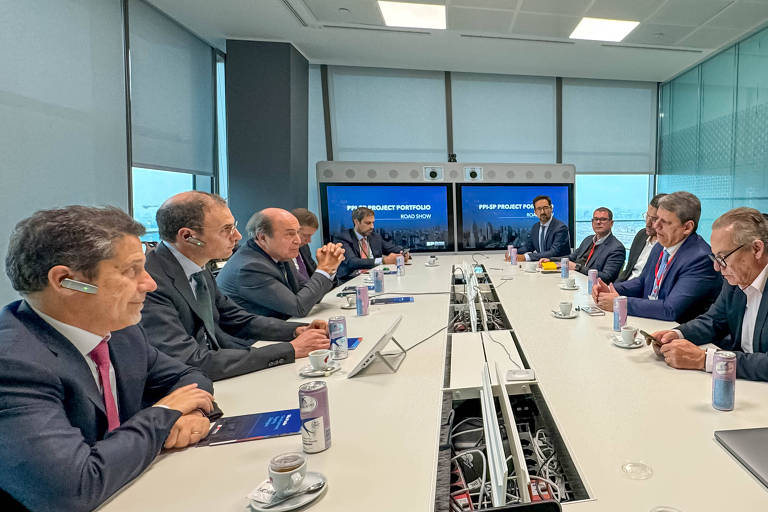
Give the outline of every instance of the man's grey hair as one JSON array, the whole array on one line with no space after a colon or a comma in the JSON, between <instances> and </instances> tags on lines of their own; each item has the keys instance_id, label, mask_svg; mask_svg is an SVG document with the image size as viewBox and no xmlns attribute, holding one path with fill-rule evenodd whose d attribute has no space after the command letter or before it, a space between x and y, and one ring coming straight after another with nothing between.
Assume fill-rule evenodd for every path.
<instances>
[{"instance_id":1,"label":"man's grey hair","mask_svg":"<svg viewBox=\"0 0 768 512\"><path fill-rule=\"evenodd\" d=\"M732 227L732 239L735 245L746 245L751 243L756 240L761 240L764 244L768 245L768 220L762 213L755 209L746 207L740 207L728 211L716 219L712 226L712 230Z\"/></svg>"},{"instance_id":2,"label":"man's grey hair","mask_svg":"<svg viewBox=\"0 0 768 512\"><path fill-rule=\"evenodd\" d=\"M213 205L227 206L226 200L219 195L195 190L191 198L179 200L173 198L164 202L156 212L156 220L159 230L159 235L162 240L171 243L175 242L179 230L184 227L199 231L203 229L205 211Z\"/></svg>"},{"instance_id":3,"label":"man's grey hair","mask_svg":"<svg viewBox=\"0 0 768 512\"><path fill-rule=\"evenodd\" d=\"M366 207L357 207L352 213L352 218L354 221L361 222L365 218L369 216L375 216L374 211Z\"/></svg>"},{"instance_id":4,"label":"man's grey hair","mask_svg":"<svg viewBox=\"0 0 768 512\"><path fill-rule=\"evenodd\" d=\"M99 262L113 257L115 251L114 242L126 236L141 237L145 232L144 227L120 209L113 207L100 208L80 206L70 206L59 209L41 210L18 223L11 234L6 260L6 272L14 289L23 295L44 290L48 284L48 272L53 266L64 265L75 271L83 273L87 279L96 279Z\"/></svg>"},{"instance_id":5,"label":"man's grey hair","mask_svg":"<svg viewBox=\"0 0 768 512\"><path fill-rule=\"evenodd\" d=\"M253 214L246 225L246 232L249 238L256 239L259 235L263 234L268 237L272 237L274 232L272 219L261 210Z\"/></svg>"},{"instance_id":6,"label":"man's grey hair","mask_svg":"<svg viewBox=\"0 0 768 512\"><path fill-rule=\"evenodd\" d=\"M661 198L658 203L658 208L668 210L677 216L681 223L685 223L690 220L694 223L693 233L695 233L697 229L701 213L701 204L699 199L694 195L688 192L683 191L679 191L667 195Z\"/></svg>"}]
</instances>

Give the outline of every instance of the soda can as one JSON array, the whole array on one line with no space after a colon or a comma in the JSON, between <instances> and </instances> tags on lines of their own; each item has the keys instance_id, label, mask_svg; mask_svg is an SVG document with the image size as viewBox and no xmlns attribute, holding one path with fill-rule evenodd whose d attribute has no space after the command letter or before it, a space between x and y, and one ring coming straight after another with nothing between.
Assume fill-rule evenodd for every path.
<instances>
[{"instance_id":1,"label":"soda can","mask_svg":"<svg viewBox=\"0 0 768 512\"><path fill-rule=\"evenodd\" d=\"M509 256L511 264L516 266L517 262L517 248L512 245L508 245L507 248L507 252Z\"/></svg>"},{"instance_id":2,"label":"soda can","mask_svg":"<svg viewBox=\"0 0 768 512\"><path fill-rule=\"evenodd\" d=\"M369 301L368 292L368 288L365 284L360 286L356 286L356 304L357 316L363 316L368 315Z\"/></svg>"},{"instance_id":3,"label":"soda can","mask_svg":"<svg viewBox=\"0 0 768 512\"><path fill-rule=\"evenodd\" d=\"M594 285L597 284L598 278L598 273L597 269L590 269L588 272L588 294L590 294L591 295Z\"/></svg>"},{"instance_id":4,"label":"soda can","mask_svg":"<svg viewBox=\"0 0 768 512\"><path fill-rule=\"evenodd\" d=\"M380 269L375 269L371 272L373 273L374 289L375 293L380 293L384 291L384 271Z\"/></svg>"},{"instance_id":5,"label":"soda can","mask_svg":"<svg viewBox=\"0 0 768 512\"><path fill-rule=\"evenodd\" d=\"M299 386L299 398L302 442L304 453L319 453L331 447L331 435L327 384L323 381L312 381Z\"/></svg>"},{"instance_id":6,"label":"soda can","mask_svg":"<svg viewBox=\"0 0 768 512\"><path fill-rule=\"evenodd\" d=\"M568 266L570 259L564 256L561 260L561 278L564 279L568 279L569 277L569 266Z\"/></svg>"},{"instance_id":7,"label":"soda can","mask_svg":"<svg viewBox=\"0 0 768 512\"><path fill-rule=\"evenodd\" d=\"M724 411L730 411L734 409L735 397L735 386L737 361L735 352L729 351L719 351L714 354L712 373L712 405L714 409Z\"/></svg>"},{"instance_id":8,"label":"soda can","mask_svg":"<svg viewBox=\"0 0 768 512\"><path fill-rule=\"evenodd\" d=\"M344 359L348 357L348 345L346 324L346 320L344 316L335 316L328 319L328 326L330 337L330 345L334 360Z\"/></svg>"},{"instance_id":9,"label":"soda can","mask_svg":"<svg viewBox=\"0 0 768 512\"><path fill-rule=\"evenodd\" d=\"M397 275L401 276L405 274L405 261L404 256L400 255L396 257Z\"/></svg>"},{"instance_id":10,"label":"soda can","mask_svg":"<svg viewBox=\"0 0 768 512\"><path fill-rule=\"evenodd\" d=\"M614 298L613 303L613 311L614 315L613 328L614 331L620 332L622 327L626 325L627 315L627 296L619 296Z\"/></svg>"}]
</instances>

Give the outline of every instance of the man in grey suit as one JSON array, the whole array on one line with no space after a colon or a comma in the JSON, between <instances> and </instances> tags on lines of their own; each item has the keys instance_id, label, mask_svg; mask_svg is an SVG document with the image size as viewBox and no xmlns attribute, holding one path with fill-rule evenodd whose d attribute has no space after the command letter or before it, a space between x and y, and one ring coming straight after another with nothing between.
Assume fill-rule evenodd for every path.
<instances>
[{"instance_id":1,"label":"man in grey suit","mask_svg":"<svg viewBox=\"0 0 768 512\"><path fill-rule=\"evenodd\" d=\"M145 297L156 285L144 269L144 256L139 238L145 229L119 209L72 206L61 209L40 211L19 223L12 234L6 259L6 274L23 299L9 304L0 313L0 505L0 509L92 511L150 465L162 448L181 448L196 443L208 434L210 413L214 411L212 382L199 371L163 354L149 344L143 330L137 326Z\"/></svg>"},{"instance_id":2,"label":"man in grey suit","mask_svg":"<svg viewBox=\"0 0 768 512\"><path fill-rule=\"evenodd\" d=\"M284 209L269 208L253 214L246 227L248 241L228 261L217 277L217 284L226 295L247 311L256 314L283 319L306 316L333 286L333 278L339 265L344 258L344 251L339 244L328 244L317 250L318 267L312 275L300 286L294 263L295 258L299 257L299 248L301 241L299 234L299 222L294 215Z\"/></svg>"},{"instance_id":3,"label":"man in grey suit","mask_svg":"<svg viewBox=\"0 0 768 512\"><path fill-rule=\"evenodd\" d=\"M742 207L731 210L715 220L711 237L712 259L715 267L726 280L718 297L707 312L671 330L658 331L652 334L657 340L653 345L654 350L672 367L684 369L696 369L711 372L713 357L716 349L709 348L705 351L697 346L712 343L722 349L734 351L737 357L737 377L752 380L768 381L768 289L765 284L768 277L768 220L755 209Z\"/></svg>"},{"instance_id":4,"label":"man in grey suit","mask_svg":"<svg viewBox=\"0 0 768 512\"><path fill-rule=\"evenodd\" d=\"M627 262L624 269L616 280L616 282L620 282L639 277L643 270L653 247L656 243L656 232L654 224L658 218L657 213L660 199L668 194L665 193L659 193L652 198L644 215L645 223L645 228L638 231L631 245Z\"/></svg>"},{"instance_id":5,"label":"man in grey suit","mask_svg":"<svg viewBox=\"0 0 768 512\"><path fill-rule=\"evenodd\" d=\"M141 324L147 332L152 343L162 351L190 365L201 368L211 379L217 380L292 362L297 358L305 357L313 350L329 347L326 321L315 320L309 326L251 314L244 310L219 291L211 273L203 267L212 259L229 257L234 246L241 237L229 208L220 196L191 190L171 197L157 211L157 222L162 243L147 255L146 269L157 283L157 290L148 294ZM276 343L260 348L251 347L256 340L285 341L290 343Z\"/></svg>"}]
</instances>

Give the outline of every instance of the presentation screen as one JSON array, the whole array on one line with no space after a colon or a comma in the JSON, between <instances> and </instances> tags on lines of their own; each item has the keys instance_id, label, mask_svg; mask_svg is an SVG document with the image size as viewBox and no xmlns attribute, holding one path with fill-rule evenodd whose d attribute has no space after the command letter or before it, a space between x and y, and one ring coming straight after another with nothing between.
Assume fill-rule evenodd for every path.
<instances>
[{"instance_id":1,"label":"presentation screen","mask_svg":"<svg viewBox=\"0 0 768 512\"><path fill-rule=\"evenodd\" d=\"M458 184L457 194L459 250L483 250L506 249L507 245L520 245L534 223L538 221L531 201L538 195L547 195L551 198L553 207L553 216L569 226L573 245L573 184L546 185L530 184L521 185L513 184Z\"/></svg>"},{"instance_id":2,"label":"presentation screen","mask_svg":"<svg viewBox=\"0 0 768 512\"><path fill-rule=\"evenodd\" d=\"M332 235L353 227L351 213L359 206L366 206L375 212L375 230L385 239L416 252L454 251L453 230L452 189L450 184L374 184L320 183L320 190L324 241L329 242Z\"/></svg>"}]
</instances>

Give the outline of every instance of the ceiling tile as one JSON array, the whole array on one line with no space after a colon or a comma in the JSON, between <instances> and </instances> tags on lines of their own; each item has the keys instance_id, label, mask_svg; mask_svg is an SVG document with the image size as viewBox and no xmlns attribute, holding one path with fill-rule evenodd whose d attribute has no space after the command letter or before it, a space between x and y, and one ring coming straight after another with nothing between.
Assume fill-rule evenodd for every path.
<instances>
[{"instance_id":1,"label":"ceiling tile","mask_svg":"<svg viewBox=\"0 0 768 512\"><path fill-rule=\"evenodd\" d=\"M523 0L520 10L526 12L542 13L562 15L571 15L582 16L588 6L592 0Z\"/></svg>"},{"instance_id":2,"label":"ceiling tile","mask_svg":"<svg viewBox=\"0 0 768 512\"><path fill-rule=\"evenodd\" d=\"M351 0L335 0L331 3L326 0L304 0L305 4L317 19L322 23L347 23L377 25L385 25L376 1L371 0L369 1ZM346 8L348 12L339 11Z\"/></svg>"},{"instance_id":3,"label":"ceiling tile","mask_svg":"<svg viewBox=\"0 0 768 512\"><path fill-rule=\"evenodd\" d=\"M729 41L741 35L743 30L735 29L728 29L703 27L678 43L681 46L696 48L715 49L720 47Z\"/></svg>"},{"instance_id":4,"label":"ceiling tile","mask_svg":"<svg viewBox=\"0 0 768 512\"><path fill-rule=\"evenodd\" d=\"M655 12L658 8L666 0L596 0L592 6L586 11L585 16L602 18L628 20L642 21Z\"/></svg>"},{"instance_id":5,"label":"ceiling tile","mask_svg":"<svg viewBox=\"0 0 768 512\"><path fill-rule=\"evenodd\" d=\"M482 8L501 9L516 10L521 0L447 0L447 6L473 7Z\"/></svg>"},{"instance_id":6,"label":"ceiling tile","mask_svg":"<svg viewBox=\"0 0 768 512\"><path fill-rule=\"evenodd\" d=\"M504 10L475 9L455 7L448 7L447 12L447 21L448 29L460 31L470 31L500 33L508 33L514 16L514 11Z\"/></svg>"},{"instance_id":7,"label":"ceiling tile","mask_svg":"<svg viewBox=\"0 0 768 512\"><path fill-rule=\"evenodd\" d=\"M669 0L648 22L653 23L670 25L693 26L699 26L711 18L735 0Z\"/></svg>"},{"instance_id":8,"label":"ceiling tile","mask_svg":"<svg viewBox=\"0 0 768 512\"><path fill-rule=\"evenodd\" d=\"M737 2L726 9L719 14L707 24L708 27L740 29L745 30L765 21L768 17L768 2L764 3L757 3Z\"/></svg>"},{"instance_id":9,"label":"ceiling tile","mask_svg":"<svg viewBox=\"0 0 768 512\"><path fill-rule=\"evenodd\" d=\"M550 37L567 39L581 19L580 17L564 16L524 13L520 12L517 16L511 32L515 34L530 35L545 37Z\"/></svg>"},{"instance_id":10,"label":"ceiling tile","mask_svg":"<svg viewBox=\"0 0 768 512\"><path fill-rule=\"evenodd\" d=\"M657 45L674 45L678 41L693 31L696 27L687 27L672 25L648 24L642 23L621 42L627 43Z\"/></svg>"}]
</instances>

